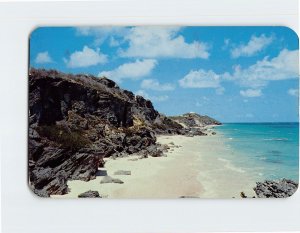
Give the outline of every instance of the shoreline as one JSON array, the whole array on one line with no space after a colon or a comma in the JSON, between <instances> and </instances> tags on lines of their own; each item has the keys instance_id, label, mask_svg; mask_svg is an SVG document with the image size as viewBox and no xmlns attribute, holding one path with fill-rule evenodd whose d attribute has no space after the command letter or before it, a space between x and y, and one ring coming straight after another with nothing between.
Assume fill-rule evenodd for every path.
<instances>
[{"instance_id":1,"label":"shoreline","mask_svg":"<svg viewBox=\"0 0 300 233\"><path fill-rule=\"evenodd\" d=\"M256 181L251 179L242 169L234 166L225 156L228 152L222 135L214 135L210 134L209 136L197 136L191 137L178 135L158 136L156 141L163 145L168 145L169 148L163 157L150 157L141 159L139 156L129 156L115 159L109 158L104 160L106 161L104 168L100 168L96 179L87 182L79 180L68 181L70 192L64 195L51 195L51 197L58 198L77 198L79 194L83 193L89 190L98 191L100 195L105 198L173 198L188 197L211 198L241 198L240 193L243 192L249 197L255 196L254 188ZM100 183L103 178L107 175L115 179L120 179L123 183ZM118 171L130 171L131 175L114 175ZM211 126L206 128L209 131L216 126Z\"/></svg>"}]
</instances>

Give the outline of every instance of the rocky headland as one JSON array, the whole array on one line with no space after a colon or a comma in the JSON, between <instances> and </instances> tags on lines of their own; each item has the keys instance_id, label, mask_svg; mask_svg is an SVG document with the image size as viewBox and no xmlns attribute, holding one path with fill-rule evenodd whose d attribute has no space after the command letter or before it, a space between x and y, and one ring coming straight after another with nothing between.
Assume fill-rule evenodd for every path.
<instances>
[{"instance_id":1,"label":"rocky headland","mask_svg":"<svg viewBox=\"0 0 300 233\"><path fill-rule=\"evenodd\" d=\"M185 135L190 136L207 134L204 126L220 123L213 119L206 116L188 114L176 117L167 117L155 110L152 103L141 96L136 96L131 92L120 88L115 82L104 77L100 78L88 75L77 75L65 74L54 70L30 69L29 74L29 155L28 159L29 173L29 185L36 194L43 197L66 194L68 190L67 180L79 180L88 181L95 178L99 168L105 166L104 158L110 157L114 158L132 155L159 157L169 148L156 142L156 135Z\"/></svg>"}]
</instances>

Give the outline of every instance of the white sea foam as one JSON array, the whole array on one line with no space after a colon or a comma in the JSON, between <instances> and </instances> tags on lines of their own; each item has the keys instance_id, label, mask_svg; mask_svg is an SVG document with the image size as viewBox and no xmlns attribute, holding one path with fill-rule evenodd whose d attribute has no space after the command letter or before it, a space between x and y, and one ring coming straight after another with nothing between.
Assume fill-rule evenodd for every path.
<instances>
[{"instance_id":1,"label":"white sea foam","mask_svg":"<svg viewBox=\"0 0 300 233\"><path fill-rule=\"evenodd\" d=\"M288 141L288 139L286 138L266 138L262 140L266 141Z\"/></svg>"},{"instance_id":2,"label":"white sea foam","mask_svg":"<svg viewBox=\"0 0 300 233\"><path fill-rule=\"evenodd\" d=\"M244 172L246 171L241 168L239 168L233 165L229 160L222 158L218 158L218 160L223 162L225 163L225 167L231 170L241 173L246 173Z\"/></svg>"}]
</instances>

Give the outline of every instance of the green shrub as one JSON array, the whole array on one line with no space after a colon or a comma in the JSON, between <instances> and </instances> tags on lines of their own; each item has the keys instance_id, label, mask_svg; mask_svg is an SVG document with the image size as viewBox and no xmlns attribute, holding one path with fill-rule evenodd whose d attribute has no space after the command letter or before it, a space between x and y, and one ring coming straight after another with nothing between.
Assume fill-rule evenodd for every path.
<instances>
[{"instance_id":1,"label":"green shrub","mask_svg":"<svg viewBox=\"0 0 300 233\"><path fill-rule=\"evenodd\" d=\"M66 127L55 125L46 125L42 126L39 126L37 130L40 135L49 139L50 140L55 142L61 145L62 149L63 148L74 150L77 150L84 147L85 147L92 143L89 139L84 136L82 131L70 131L65 128Z\"/></svg>"}]
</instances>

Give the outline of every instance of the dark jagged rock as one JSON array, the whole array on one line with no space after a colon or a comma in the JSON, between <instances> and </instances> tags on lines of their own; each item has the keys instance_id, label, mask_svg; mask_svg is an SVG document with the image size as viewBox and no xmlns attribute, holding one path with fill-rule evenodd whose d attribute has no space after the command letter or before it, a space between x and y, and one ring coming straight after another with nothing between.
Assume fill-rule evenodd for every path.
<instances>
[{"instance_id":1,"label":"dark jagged rock","mask_svg":"<svg viewBox=\"0 0 300 233\"><path fill-rule=\"evenodd\" d=\"M132 154L139 154L143 158L150 156L156 157L161 156L166 149L156 143L156 134L206 135L198 128L186 128L174 120L161 114L155 110L150 100L146 100L141 96L136 96L131 92L120 88L115 82L104 77L100 78L88 75L74 75L61 73L54 70L30 69L29 74L29 135L28 149L29 185L38 196L49 196L53 194L66 194L68 191L67 180L82 180L87 181L95 178L99 167L104 167L104 157L117 157ZM211 122L207 117L205 123Z\"/></svg>"},{"instance_id":2,"label":"dark jagged rock","mask_svg":"<svg viewBox=\"0 0 300 233\"><path fill-rule=\"evenodd\" d=\"M178 135L176 134L182 135L186 134L186 131L182 125L181 125L177 122L163 115L159 115L161 116L157 117L152 126L156 132L156 133L161 134L173 134Z\"/></svg>"},{"instance_id":3,"label":"dark jagged rock","mask_svg":"<svg viewBox=\"0 0 300 233\"><path fill-rule=\"evenodd\" d=\"M104 167L103 157L116 156L120 153L125 153L129 154L139 152L156 143L156 138L154 130L151 126L159 114L153 107L152 103L140 96L136 97L131 92L120 89L114 82L108 79L84 75L73 75L60 73L52 70L48 71L44 70L31 69L29 75L29 156L28 160L30 185L34 192L41 196L48 196L54 194L64 194L68 193L67 180L76 179L87 181L95 178L99 167Z\"/></svg>"},{"instance_id":4,"label":"dark jagged rock","mask_svg":"<svg viewBox=\"0 0 300 233\"><path fill-rule=\"evenodd\" d=\"M258 198L283 198L292 196L296 191L298 187L297 183L291 180L285 179L281 179L283 180L275 181L271 181L257 182L257 184L254 190Z\"/></svg>"},{"instance_id":5,"label":"dark jagged rock","mask_svg":"<svg viewBox=\"0 0 300 233\"><path fill-rule=\"evenodd\" d=\"M78 195L79 198L101 198L98 191L94 191L90 190L88 191L87 191Z\"/></svg>"}]
</instances>

